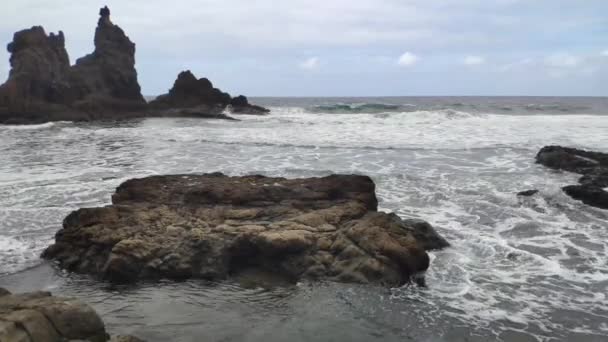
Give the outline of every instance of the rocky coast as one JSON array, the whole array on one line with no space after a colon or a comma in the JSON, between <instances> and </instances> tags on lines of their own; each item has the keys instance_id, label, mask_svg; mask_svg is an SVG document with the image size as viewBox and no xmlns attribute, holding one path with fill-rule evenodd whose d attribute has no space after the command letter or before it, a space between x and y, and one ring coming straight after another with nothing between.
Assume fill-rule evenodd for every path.
<instances>
[{"instance_id":1,"label":"rocky coast","mask_svg":"<svg viewBox=\"0 0 608 342\"><path fill-rule=\"evenodd\" d=\"M181 72L174 87L167 94L148 104L141 93L135 62L136 46L119 26L111 22L109 9L105 7L101 9L94 37L95 48L93 52L77 60L72 66L65 47L65 37L63 32L47 34L42 26L37 26L14 33L13 41L6 46L11 56L9 78L0 88L0 124L35 124L53 121L72 121L115 120L142 117L178 116L227 119L226 111L241 114L267 114L267 109L250 104L245 96L232 97L216 88L206 79L197 80L189 71Z\"/></svg>"}]
</instances>

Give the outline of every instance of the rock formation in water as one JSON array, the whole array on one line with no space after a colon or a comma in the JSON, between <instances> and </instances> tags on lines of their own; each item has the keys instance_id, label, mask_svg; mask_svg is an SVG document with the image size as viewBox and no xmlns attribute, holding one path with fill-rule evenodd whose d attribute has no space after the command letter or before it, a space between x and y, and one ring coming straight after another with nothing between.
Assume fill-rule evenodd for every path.
<instances>
[{"instance_id":1,"label":"rock formation in water","mask_svg":"<svg viewBox=\"0 0 608 342\"><path fill-rule=\"evenodd\" d=\"M135 44L128 38L120 27L112 23L110 19L110 10L106 6L100 10L100 15L94 37L95 50L90 54L77 60L70 73L70 83L79 100L74 105L80 109L96 112L110 111L138 111L145 108L146 102L142 96L135 66Z\"/></svg>"},{"instance_id":2,"label":"rock formation in water","mask_svg":"<svg viewBox=\"0 0 608 342\"><path fill-rule=\"evenodd\" d=\"M160 110L167 116L181 115L194 116L217 116L223 113L229 106L233 113L244 114L265 114L269 111L264 108L250 104L245 96L240 96L233 98L227 93L223 92L219 89L214 87L212 83L206 78L197 79L189 70L180 72L175 81L173 86L167 94L161 95L150 103L150 107L154 109Z\"/></svg>"},{"instance_id":3,"label":"rock formation in water","mask_svg":"<svg viewBox=\"0 0 608 342\"><path fill-rule=\"evenodd\" d=\"M77 341L105 342L109 339L103 321L91 307L75 299L55 297L48 292L37 292L22 294L12 294L7 290L0 288L0 342L46 342ZM118 336L109 340L116 342L120 341L127 342L144 342L134 337L128 336Z\"/></svg>"},{"instance_id":4,"label":"rock formation in water","mask_svg":"<svg viewBox=\"0 0 608 342\"><path fill-rule=\"evenodd\" d=\"M535 158L537 162L549 168L577 173L583 175L579 180L579 185L572 185L564 187L563 191L571 197L581 201L586 204L600 208L608 209L608 191L604 190L608 187L608 154L558 146L546 146L541 149Z\"/></svg>"},{"instance_id":5,"label":"rock formation in water","mask_svg":"<svg viewBox=\"0 0 608 342\"><path fill-rule=\"evenodd\" d=\"M64 46L65 42L63 32L48 35L40 25L31 28L15 33L12 43L8 44L7 49L11 54L10 62L11 68L7 82L0 86L0 123L11 121L17 122L22 121L27 122L39 116L49 116L48 112L66 111L65 105L74 99L69 82L69 59ZM39 121L45 121L45 117Z\"/></svg>"},{"instance_id":6,"label":"rock formation in water","mask_svg":"<svg viewBox=\"0 0 608 342\"><path fill-rule=\"evenodd\" d=\"M106 6L100 10L100 16L94 36L95 49L92 53L77 60L75 66L70 66L63 33L47 35L43 28L38 26L15 33L12 41L7 48L11 55L10 61L11 69L7 82L0 86L0 124L21 123L38 123L50 121L67 120L73 121L101 119L116 119L136 117L172 115L227 118L222 115L217 115L233 102L234 112L257 114L268 112L262 107L249 105L245 98L233 98L212 87L210 81L197 83L197 91L193 93L187 92L182 97L169 95L172 100L165 103L155 101L155 106L149 106L142 96L135 65L135 44L128 38L120 27L112 23L109 10ZM188 88L193 85L185 84Z\"/></svg>"},{"instance_id":7,"label":"rock formation in water","mask_svg":"<svg viewBox=\"0 0 608 342\"><path fill-rule=\"evenodd\" d=\"M128 282L143 279L169 278L173 279L198 278L217 280L245 273L250 274L270 273L290 281L302 279L327 279L337 281L382 284L391 286L405 284L429 267L429 258L425 250L444 248L449 245L428 223L418 220L404 220L393 214L378 212L374 183L369 177L349 175L334 175L322 178L295 179L271 178L260 176L230 177L219 174L159 176L129 180L118 187L112 198L112 206L80 209L67 216L54 244L43 253L44 258L56 260L60 266L74 272L96 274L109 281Z\"/></svg>"}]
</instances>

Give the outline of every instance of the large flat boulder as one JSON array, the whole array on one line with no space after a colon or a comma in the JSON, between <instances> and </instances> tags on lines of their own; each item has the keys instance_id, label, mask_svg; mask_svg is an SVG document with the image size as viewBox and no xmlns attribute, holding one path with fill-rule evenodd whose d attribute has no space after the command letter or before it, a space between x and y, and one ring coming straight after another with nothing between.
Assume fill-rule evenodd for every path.
<instances>
[{"instance_id":1,"label":"large flat boulder","mask_svg":"<svg viewBox=\"0 0 608 342\"><path fill-rule=\"evenodd\" d=\"M196 278L219 280L245 273L269 273L293 282L303 279L325 279L337 281L382 284L392 286L406 283L429 267L429 258L425 250L442 248L448 245L427 222L416 220L404 220L396 215L377 211L377 201L374 182L369 177L352 175L336 175L320 178L290 179L259 176L230 177L220 174L158 176L129 180L118 187L112 198L112 205L100 208L86 208L75 211L64 220L63 227L56 235L56 242L44 252L43 257L57 261L61 267L77 272L94 274L111 281L126 282L142 279L169 278L173 279Z\"/></svg>"},{"instance_id":2,"label":"large flat boulder","mask_svg":"<svg viewBox=\"0 0 608 342\"><path fill-rule=\"evenodd\" d=\"M580 185L572 185L564 187L563 191L571 197L575 199L579 200L588 205L604 209L608 209L608 191L604 190L608 187L608 153L588 151L579 149L557 146L546 146L541 149L536 157L536 162L552 169L566 171L584 175L579 180Z\"/></svg>"}]
</instances>

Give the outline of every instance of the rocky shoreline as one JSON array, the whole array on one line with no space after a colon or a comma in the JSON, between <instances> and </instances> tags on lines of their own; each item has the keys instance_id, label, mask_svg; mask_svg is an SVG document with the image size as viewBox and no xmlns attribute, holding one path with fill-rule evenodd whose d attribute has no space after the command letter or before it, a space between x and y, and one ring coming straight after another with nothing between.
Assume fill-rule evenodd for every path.
<instances>
[{"instance_id":1,"label":"rocky shoreline","mask_svg":"<svg viewBox=\"0 0 608 342\"><path fill-rule=\"evenodd\" d=\"M135 66L135 45L121 29L110 20L110 10L106 6L101 11L94 38L95 49L92 53L79 59L71 66L65 46L65 38L63 32L47 34L42 26L37 26L15 33L12 42L7 45L11 67L8 80L0 86L0 124L37 124L52 121L69 121L114 120L144 117L182 116L204 118L229 118L224 112L259 115L268 113L268 109L250 104L245 96L234 97L214 87L210 81L204 78L197 80L189 71L181 72L169 93L148 104L142 95Z\"/></svg>"},{"instance_id":2,"label":"rocky shoreline","mask_svg":"<svg viewBox=\"0 0 608 342\"><path fill-rule=\"evenodd\" d=\"M608 180L608 153L594 152L559 146L546 146L541 149L536 157L536 162L552 169L566 171L581 174L578 185L571 185L561 188L567 195L588 205L603 209L608 209Z\"/></svg>"},{"instance_id":3,"label":"rocky shoreline","mask_svg":"<svg viewBox=\"0 0 608 342\"><path fill-rule=\"evenodd\" d=\"M290 179L259 176L229 177L221 174L160 176L129 180L118 187L112 198L112 205L100 208L83 208L72 213L64 220L63 227L56 235L56 242L44 252L43 257L57 261L60 267L76 272L91 274L113 282L132 282L141 279L176 279L199 278L211 280L221 280L241 274L271 274L293 283L303 279L379 284L389 286L398 286L412 281L423 283L422 275L429 266L427 250L444 248L449 245L426 221L404 220L395 215L377 211L377 201L374 182L366 176L336 175L320 178Z\"/></svg>"},{"instance_id":4,"label":"rocky shoreline","mask_svg":"<svg viewBox=\"0 0 608 342\"><path fill-rule=\"evenodd\" d=\"M76 299L56 297L47 292L43 291L19 294L12 294L7 290L0 287L0 341L5 342L58 342L62 341L119 342L144 342L134 336L117 336L110 338L100 317L90 306Z\"/></svg>"}]
</instances>

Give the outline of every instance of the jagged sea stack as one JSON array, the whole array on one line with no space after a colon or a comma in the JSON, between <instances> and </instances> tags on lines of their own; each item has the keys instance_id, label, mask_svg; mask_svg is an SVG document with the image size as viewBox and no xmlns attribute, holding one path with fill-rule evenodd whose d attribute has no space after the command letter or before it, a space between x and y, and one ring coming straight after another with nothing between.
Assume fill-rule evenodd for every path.
<instances>
[{"instance_id":1,"label":"jagged sea stack","mask_svg":"<svg viewBox=\"0 0 608 342\"><path fill-rule=\"evenodd\" d=\"M77 60L71 71L71 83L78 95L79 101L74 105L88 109L95 109L95 106L101 106L108 109L137 109L146 105L142 95L135 67L135 44L128 38L120 27L112 23L109 9L105 7L100 10L100 15L94 37L95 49L92 53Z\"/></svg>"}]
</instances>

